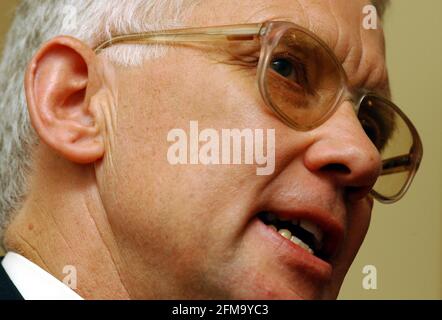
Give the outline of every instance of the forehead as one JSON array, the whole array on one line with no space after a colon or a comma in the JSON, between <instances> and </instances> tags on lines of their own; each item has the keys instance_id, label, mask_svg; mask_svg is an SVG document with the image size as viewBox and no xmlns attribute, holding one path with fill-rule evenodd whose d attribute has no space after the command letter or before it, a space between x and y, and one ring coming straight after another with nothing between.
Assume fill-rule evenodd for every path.
<instances>
[{"instance_id":1,"label":"forehead","mask_svg":"<svg viewBox=\"0 0 442 320\"><path fill-rule=\"evenodd\" d=\"M243 23L263 22L269 20L281 20L290 21L309 29L323 39L335 53L338 59L342 64L348 76L351 87L383 91L387 90L388 80L385 62L385 56L384 39L381 21L378 21L378 28L374 30L366 30L363 26L363 20L366 15L363 8L372 3L368 0L237 0L209 0L200 2L194 9L190 24L204 26Z\"/></svg>"}]
</instances>

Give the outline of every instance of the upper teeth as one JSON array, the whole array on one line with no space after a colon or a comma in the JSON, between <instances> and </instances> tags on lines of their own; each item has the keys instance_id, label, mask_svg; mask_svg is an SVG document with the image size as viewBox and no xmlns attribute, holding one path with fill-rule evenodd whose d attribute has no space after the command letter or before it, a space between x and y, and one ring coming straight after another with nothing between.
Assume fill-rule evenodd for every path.
<instances>
[{"instance_id":1,"label":"upper teeth","mask_svg":"<svg viewBox=\"0 0 442 320\"><path fill-rule=\"evenodd\" d=\"M285 229L281 229L277 232L282 236L287 239L300 246L308 251L312 254L313 254L313 250L306 244L301 240L295 236L291 234L291 233L289 230Z\"/></svg>"},{"instance_id":2,"label":"upper teeth","mask_svg":"<svg viewBox=\"0 0 442 320\"><path fill-rule=\"evenodd\" d=\"M308 220L302 219L292 219L291 222L292 224L297 225L301 227L312 234L315 238L317 242L318 246L321 246L323 238L323 233L321 229L314 223ZM308 245L307 245L295 236L291 234L290 230L284 229L278 230L274 225L270 225L274 230L279 232L282 236L303 247L306 247L311 250ZM278 220L283 221L287 221L291 219L285 217L279 217L271 213L267 213L266 218L270 221L274 221Z\"/></svg>"},{"instance_id":3,"label":"upper teeth","mask_svg":"<svg viewBox=\"0 0 442 320\"><path fill-rule=\"evenodd\" d=\"M321 243L323 238L323 234L320 228L315 224L310 221L306 220L301 220L300 222L300 226L314 235L315 239L320 243Z\"/></svg>"}]
</instances>

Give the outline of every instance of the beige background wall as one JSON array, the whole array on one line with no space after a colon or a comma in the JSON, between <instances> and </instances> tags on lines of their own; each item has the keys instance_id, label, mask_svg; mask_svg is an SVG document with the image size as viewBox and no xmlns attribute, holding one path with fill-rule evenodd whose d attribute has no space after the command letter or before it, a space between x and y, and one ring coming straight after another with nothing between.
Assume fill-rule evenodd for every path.
<instances>
[{"instance_id":1,"label":"beige background wall","mask_svg":"<svg viewBox=\"0 0 442 320\"><path fill-rule=\"evenodd\" d=\"M8 29L8 27L10 23L13 16L15 6L17 5L18 1L16 0L0 0L0 51L2 51L3 47L3 38Z\"/></svg>"},{"instance_id":2,"label":"beige background wall","mask_svg":"<svg viewBox=\"0 0 442 320\"><path fill-rule=\"evenodd\" d=\"M387 56L394 99L416 124L424 144L424 159L419 172L411 189L404 199L393 205L376 205L373 213L372 222L367 238L347 278L340 296L342 298L382 299L386 298L397 299L442 299L442 241L441 237L442 225L442 187L442 160L441 156L442 140L442 21L442 0L392 0L392 5L386 15L385 26L388 52ZM361 286L363 265L376 265L378 274L378 290L365 291Z\"/></svg>"},{"instance_id":3,"label":"beige background wall","mask_svg":"<svg viewBox=\"0 0 442 320\"><path fill-rule=\"evenodd\" d=\"M385 23L388 51L388 60L392 87L395 100L405 111L416 124L424 143L425 154L421 169L410 191L402 201L393 205L376 205L373 214L372 223L366 240L344 284L340 298L347 299L442 299L442 241L441 237L442 223L442 174L441 170L442 114L442 0L392 0L393 4L387 14ZM0 0L0 43L9 23L16 0ZM366 265L374 265L377 269L377 290L363 290L362 285L362 268Z\"/></svg>"}]
</instances>

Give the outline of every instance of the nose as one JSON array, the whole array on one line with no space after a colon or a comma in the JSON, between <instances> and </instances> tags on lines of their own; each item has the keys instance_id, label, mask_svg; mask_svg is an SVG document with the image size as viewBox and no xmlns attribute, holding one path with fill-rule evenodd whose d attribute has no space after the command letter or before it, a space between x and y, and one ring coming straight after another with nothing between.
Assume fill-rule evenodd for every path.
<instances>
[{"instance_id":1,"label":"nose","mask_svg":"<svg viewBox=\"0 0 442 320\"><path fill-rule=\"evenodd\" d=\"M308 170L315 173L319 173L326 176L338 187L343 189L347 198L351 200L356 200L364 198L370 191L377 179L381 171L381 158L378 151L365 133L358 119L351 102L347 101L340 105L338 109L332 117L321 126L312 131L313 137L313 142L305 153L304 163Z\"/></svg>"}]
</instances>

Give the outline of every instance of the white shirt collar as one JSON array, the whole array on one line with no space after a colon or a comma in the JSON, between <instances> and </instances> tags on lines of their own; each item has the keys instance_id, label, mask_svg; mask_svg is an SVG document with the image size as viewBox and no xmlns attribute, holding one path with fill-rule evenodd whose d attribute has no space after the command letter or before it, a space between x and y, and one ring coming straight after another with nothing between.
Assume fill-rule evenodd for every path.
<instances>
[{"instance_id":1,"label":"white shirt collar","mask_svg":"<svg viewBox=\"0 0 442 320\"><path fill-rule=\"evenodd\" d=\"M13 283L25 300L83 300L81 297L65 284L26 258L14 252L8 252L5 256L1 263L6 272Z\"/></svg>"}]
</instances>

